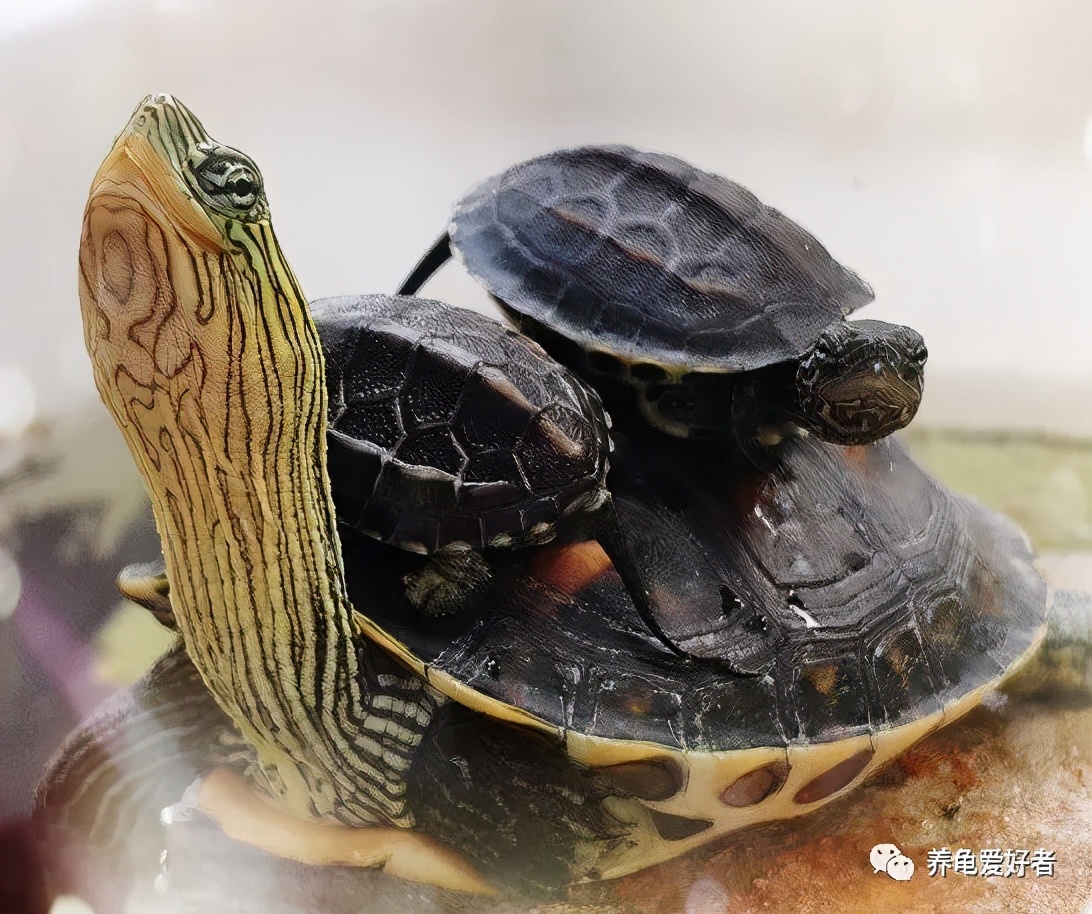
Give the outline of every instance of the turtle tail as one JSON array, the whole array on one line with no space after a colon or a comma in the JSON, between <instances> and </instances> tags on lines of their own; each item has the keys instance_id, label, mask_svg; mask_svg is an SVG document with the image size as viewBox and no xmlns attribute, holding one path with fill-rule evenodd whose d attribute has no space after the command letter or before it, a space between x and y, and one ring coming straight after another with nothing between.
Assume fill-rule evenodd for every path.
<instances>
[{"instance_id":1,"label":"turtle tail","mask_svg":"<svg viewBox=\"0 0 1092 914\"><path fill-rule=\"evenodd\" d=\"M449 234L445 232L437 240L403 281L397 291L396 295L414 295L440 267L452 257Z\"/></svg>"}]
</instances>

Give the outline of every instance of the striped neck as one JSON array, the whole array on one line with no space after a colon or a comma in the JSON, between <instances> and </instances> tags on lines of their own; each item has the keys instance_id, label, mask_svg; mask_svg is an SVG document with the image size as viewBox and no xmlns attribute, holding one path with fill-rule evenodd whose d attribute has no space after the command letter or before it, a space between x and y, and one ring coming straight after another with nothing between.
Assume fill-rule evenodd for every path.
<instances>
[{"instance_id":1,"label":"striped neck","mask_svg":"<svg viewBox=\"0 0 1092 914\"><path fill-rule=\"evenodd\" d=\"M166 108L155 99L136 115L99 172L86 210L80 257L80 288L86 334L100 393L121 427L147 485L164 549L173 606L187 651L215 699L256 749L262 777L279 806L300 815L352 822L375 821L374 800L362 795L374 773L378 747L362 736L364 717L357 656L325 463L326 398L321 348L307 306L266 219L200 219L202 213L148 135L149 123Z\"/></svg>"}]
</instances>

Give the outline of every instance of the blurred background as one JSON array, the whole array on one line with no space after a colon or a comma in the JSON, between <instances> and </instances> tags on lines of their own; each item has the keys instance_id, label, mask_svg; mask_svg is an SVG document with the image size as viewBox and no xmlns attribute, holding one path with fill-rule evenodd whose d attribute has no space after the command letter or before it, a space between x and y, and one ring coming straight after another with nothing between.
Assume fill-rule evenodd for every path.
<instances>
[{"instance_id":1,"label":"blurred background","mask_svg":"<svg viewBox=\"0 0 1092 914\"><path fill-rule=\"evenodd\" d=\"M94 391L79 318L75 265L82 211L91 177L135 105L149 91L173 92L197 113L212 135L253 155L263 172L282 245L309 296L392 290L444 226L452 204L470 185L516 161L559 146L616 141L674 153L740 182L799 222L874 286L878 300L862 315L911 324L924 334L931 354L916 447L943 477L1017 516L1041 547L1087 551L1092 542L1092 379L1092 5L1082 0L943 0L909 3L851 0L676 2L669 0L310 0L306 3L223 0L0 0L0 852L7 824L20 822L42 763L63 736L112 686L132 679L162 643L139 610L119 611L113 578L122 563L154 557L157 547L132 465ZM489 311L489 302L456 265L447 267L425 294Z\"/></svg>"},{"instance_id":2,"label":"blurred background","mask_svg":"<svg viewBox=\"0 0 1092 914\"><path fill-rule=\"evenodd\" d=\"M309 296L391 290L444 224L451 203L474 183L524 157L564 145L614 140L675 153L739 181L812 231L836 256L874 284L878 299L866 315L909 323L923 332L932 354L922 421L1092 432L1092 53L1092 6L1082 0L950 0L905 4L855 0L745 3L620 0L380 0L292 3L203 0L3 0L0 20L0 435L71 410L97 409L76 306L75 253L89 180L134 106L150 90L176 93L216 137L254 155L265 174L278 234ZM453 268L431 290L466 305L482 298Z\"/></svg>"}]
</instances>

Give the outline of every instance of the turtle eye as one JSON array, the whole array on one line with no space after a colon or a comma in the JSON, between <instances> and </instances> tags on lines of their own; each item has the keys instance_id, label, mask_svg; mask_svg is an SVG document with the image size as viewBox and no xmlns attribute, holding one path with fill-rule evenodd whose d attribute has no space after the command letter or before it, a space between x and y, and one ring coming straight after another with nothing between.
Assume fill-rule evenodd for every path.
<instances>
[{"instance_id":1,"label":"turtle eye","mask_svg":"<svg viewBox=\"0 0 1092 914\"><path fill-rule=\"evenodd\" d=\"M262 190L262 180L256 165L245 156L235 150L219 149L208 155L195 167L194 172L198 186L209 201L219 208L238 214L244 214L257 204Z\"/></svg>"}]
</instances>

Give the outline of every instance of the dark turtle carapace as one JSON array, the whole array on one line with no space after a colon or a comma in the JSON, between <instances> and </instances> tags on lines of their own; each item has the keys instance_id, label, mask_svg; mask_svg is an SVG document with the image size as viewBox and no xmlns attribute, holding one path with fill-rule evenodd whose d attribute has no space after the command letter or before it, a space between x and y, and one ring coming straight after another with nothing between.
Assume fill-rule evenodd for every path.
<instances>
[{"instance_id":1,"label":"dark turtle carapace","mask_svg":"<svg viewBox=\"0 0 1092 914\"><path fill-rule=\"evenodd\" d=\"M554 537L557 523L571 514L594 510L608 498L605 485L609 444L607 419L597 395L534 343L482 315L434 301L373 295L320 300L310 306L324 350L329 405L328 458L335 499L341 518L355 528L385 542L426 554L460 542L476 549L546 542Z\"/></svg>"},{"instance_id":2,"label":"dark turtle carapace","mask_svg":"<svg viewBox=\"0 0 1092 914\"><path fill-rule=\"evenodd\" d=\"M434 615L464 608L472 592L484 585L489 572L479 550L541 545L558 537L597 539L614 561L652 635L676 650L660 630L639 569L632 560L605 482L610 448L609 421L597 394L530 340L483 315L425 299L371 295L325 299L312 303L311 310L324 352L329 409L328 468L337 515L356 530L406 550L435 557L426 567L406 577L418 606Z\"/></svg>"},{"instance_id":3,"label":"dark turtle carapace","mask_svg":"<svg viewBox=\"0 0 1092 914\"><path fill-rule=\"evenodd\" d=\"M538 339L551 353L585 375L609 397L620 381L635 389L639 407L651 424L676 436L717 437L730 432L745 440L777 441L794 425L836 444L868 444L908 424L920 403L926 350L921 337L911 328L874 321L846 323L845 315L872 300L872 289L854 273L838 264L812 235L732 181L697 169L677 158L615 146L562 150L523 162L475 187L456 207L449 229L402 285L402 293L413 293L453 251L524 332Z\"/></svg>"}]
</instances>

